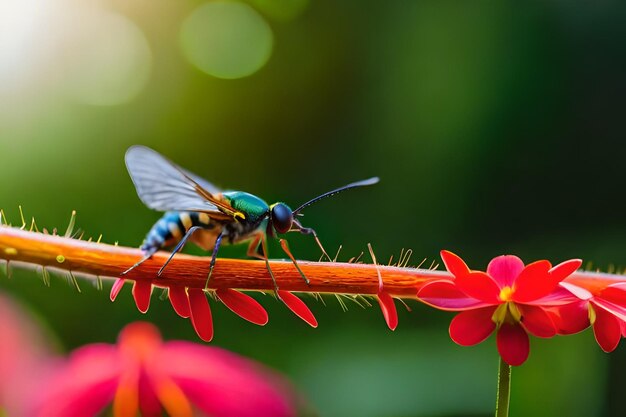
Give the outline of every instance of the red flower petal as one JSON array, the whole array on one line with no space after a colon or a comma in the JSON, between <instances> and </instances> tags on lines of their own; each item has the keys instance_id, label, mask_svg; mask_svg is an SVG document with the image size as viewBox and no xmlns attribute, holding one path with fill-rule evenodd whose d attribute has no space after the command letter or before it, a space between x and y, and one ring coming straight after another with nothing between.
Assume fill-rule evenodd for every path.
<instances>
[{"instance_id":1,"label":"red flower petal","mask_svg":"<svg viewBox=\"0 0 626 417\"><path fill-rule=\"evenodd\" d=\"M449 329L449 333L452 340L456 343L462 346L471 346L480 343L489 337L496 327L495 323L492 320L492 316L496 308L494 306L472 310L465 311L456 315L451 322Z\"/></svg>"},{"instance_id":2,"label":"red flower petal","mask_svg":"<svg viewBox=\"0 0 626 417\"><path fill-rule=\"evenodd\" d=\"M189 302L191 314L191 321L196 332L201 339L207 342L211 341L213 337L213 328L212 317L210 307L203 289L193 288L188 289Z\"/></svg>"},{"instance_id":3,"label":"red flower petal","mask_svg":"<svg viewBox=\"0 0 626 417\"><path fill-rule=\"evenodd\" d=\"M560 283L553 291L546 296L540 298L524 304L532 305L536 305L541 306L545 308L549 307L569 304L574 303L581 300L576 296L569 290L561 285L565 283Z\"/></svg>"},{"instance_id":4,"label":"red flower petal","mask_svg":"<svg viewBox=\"0 0 626 417\"><path fill-rule=\"evenodd\" d=\"M553 267L550 271L550 273L553 277L553 279L559 282L566 278L573 273L578 269L579 269L582 264L582 259L572 259L563 262Z\"/></svg>"},{"instance_id":5,"label":"red flower petal","mask_svg":"<svg viewBox=\"0 0 626 417\"><path fill-rule=\"evenodd\" d=\"M554 306L545 310L549 314L557 329L557 334L564 335L574 334L586 329L589 325L588 301L580 301L560 306Z\"/></svg>"},{"instance_id":6,"label":"red flower petal","mask_svg":"<svg viewBox=\"0 0 626 417\"><path fill-rule=\"evenodd\" d=\"M289 292L283 290L279 290L278 295L279 299L294 313L312 327L316 328L318 326L318 322L311 311L301 299Z\"/></svg>"},{"instance_id":7,"label":"red flower petal","mask_svg":"<svg viewBox=\"0 0 626 417\"><path fill-rule=\"evenodd\" d=\"M622 335L622 337L626 337L626 322L622 321L620 321L620 327Z\"/></svg>"},{"instance_id":8,"label":"red flower petal","mask_svg":"<svg viewBox=\"0 0 626 417\"><path fill-rule=\"evenodd\" d=\"M264 308L253 298L236 290L226 288L228 289L219 289L215 291L220 300L233 312L246 320L258 325L265 325L268 321L268 314Z\"/></svg>"},{"instance_id":9,"label":"red flower petal","mask_svg":"<svg viewBox=\"0 0 626 417\"><path fill-rule=\"evenodd\" d=\"M191 316L190 306L189 305L189 299L185 288L180 286L169 286L169 298L173 308L178 315L184 318L187 318Z\"/></svg>"},{"instance_id":10,"label":"red flower petal","mask_svg":"<svg viewBox=\"0 0 626 417\"><path fill-rule=\"evenodd\" d=\"M454 282L446 281L435 281L427 284L422 287L417 294L419 299L427 304L439 309L451 311L455 311L471 309L488 306L491 303L486 303L469 297L464 293L459 290Z\"/></svg>"},{"instance_id":11,"label":"red flower petal","mask_svg":"<svg viewBox=\"0 0 626 417\"><path fill-rule=\"evenodd\" d=\"M395 330L398 324L398 317L396 308L393 299L387 292L383 291L378 291L378 301L382 311L383 315L388 326L392 331Z\"/></svg>"},{"instance_id":12,"label":"red flower petal","mask_svg":"<svg viewBox=\"0 0 626 417\"><path fill-rule=\"evenodd\" d=\"M149 307L152 290L152 285L149 281L139 280L134 282L132 292L133 297L135 301L136 305L140 312L145 313Z\"/></svg>"},{"instance_id":13,"label":"red flower petal","mask_svg":"<svg viewBox=\"0 0 626 417\"><path fill-rule=\"evenodd\" d=\"M549 272L551 266L550 262L544 260L531 263L525 267L515 281L514 285L515 289L512 297L515 302L525 303L533 301L548 295L557 288L558 282L553 279Z\"/></svg>"},{"instance_id":14,"label":"red flower petal","mask_svg":"<svg viewBox=\"0 0 626 417\"><path fill-rule=\"evenodd\" d=\"M528 332L538 337L547 338L554 337L557 333L557 329L549 314L542 308L538 306L528 305L516 305L521 312L522 318L521 324Z\"/></svg>"},{"instance_id":15,"label":"red flower petal","mask_svg":"<svg viewBox=\"0 0 626 417\"><path fill-rule=\"evenodd\" d=\"M125 282L125 278L118 278L113 285L111 289L110 295L110 299L111 301L115 301Z\"/></svg>"},{"instance_id":16,"label":"red flower petal","mask_svg":"<svg viewBox=\"0 0 626 417\"><path fill-rule=\"evenodd\" d=\"M593 305L600 307L612 314L622 321L626 321L626 308L611 302L599 297L594 297L592 300Z\"/></svg>"},{"instance_id":17,"label":"red flower petal","mask_svg":"<svg viewBox=\"0 0 626 417\"><path fill-rule=\"evenodd\" d=\"M458 276L455 281L458 288L467 295L481 301L492 304L499 304L501 301L499 296L500 292L500 288L494 279L489 275L483 272L474 271L466 275Z\"/></svg>"},{"instance_id":18,"label":"red flower petal","mask_svg":"<svg viewBox=\"0 0 626 417\"><path fill-rule=\"evenodd\" d=\"M501 287L512 286L516 279L524 268L524 264L522 260L516 256L510 255L504 255L495 258L490 262L487 268L487 273L496 280Z\"/></svg>"},{"instance_id":19,"label":"red flower petal","mask_svg":"<svg viewBox=\"0 0 626 417\"><path fill-rule=\"evenodd\" d=\"M468 274L470 270L464 261L458 256L450 251L442 250L440 254L446 268L450 273L456 277Z\"/></svg>"},{"instance_id":20,"label":"red flower petal","mask_svg":"<svg viewBox=\"0 0 626 417\"><path fill-rule=\"evenodd\" d=\"M594 335L598 344L604 352L612 352L618 346L621 336L621 331L620 320L609 312L601 308L594 308L596 317L595 323L593 325Z\"/></svg>"},{"instance_id":21,"label":"red flower petal","mask_svg":"<svg viewBox=\"0 0 626 417\"><path fill-rule=\"evenodd\" d=\"M500 327L497 334L497 345L498 351L504 362L513 366L518 366L524 363L528 358L530 349L529 338L526 332L521 326L504 323Z\"/></svg>"},{"instance_id":22,"label":"red flower petal","mask_svg":"<svg viewBox=\"0 0 626 417\"><path fill-rule=\"evenodd\" d=\"M626 308L626 283L620 283L618 284L614 284L607 287L600 291L599 297L612 303L622 307Z\"/></svg>"}]
</instances>

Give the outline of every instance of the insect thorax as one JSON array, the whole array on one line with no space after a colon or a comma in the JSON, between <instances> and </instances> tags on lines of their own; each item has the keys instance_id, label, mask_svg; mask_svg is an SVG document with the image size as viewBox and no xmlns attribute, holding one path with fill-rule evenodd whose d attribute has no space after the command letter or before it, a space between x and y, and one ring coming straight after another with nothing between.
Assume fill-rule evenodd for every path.
<instances>
[{"instance_id":1,"label":"insect thorax","mask_svg":"<svg viewBox=\"0 0 626 417\"><path fill-rule=\"evenodd\" d=\"M236 210L242 213L246 218L224 224L223 229L225 234L231 243L247 239L250 235L266 226L269 209L268 204L260 198L249 193L238 191L229 191L223 193L223 198Z\"/></svg>"},{"instance_id":2,"label":"insect thorax","mask_svg":"<svg viewBox=\"0 0 626 417\"><path fill-rule=\"evenodd\" d=\"M247 223L256 224L268 215L269 207L265 201L249 193L238 191L229 191L223 193L223 196L234 209L244 214L245 218L242 223Z\"/></svg>"}]
</instances>

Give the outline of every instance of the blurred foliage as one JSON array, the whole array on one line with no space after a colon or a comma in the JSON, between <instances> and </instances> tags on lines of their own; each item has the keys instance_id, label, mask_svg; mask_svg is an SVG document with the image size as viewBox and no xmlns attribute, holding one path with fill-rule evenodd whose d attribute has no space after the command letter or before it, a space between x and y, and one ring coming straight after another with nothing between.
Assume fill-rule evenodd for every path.
<instances>
[{"instance_id":1,"label":"blurred foliage","mask_svg":"<svg viewBox=\"0 0 626 417\"><path fill-rule=\"evenodd\" d=\"M153 147L189 169L226 188L247 190L271 202L280 200L294 206L330 188L373 175L382 177L378 186L349 193L307 209L304 224L316 229L330 252L343 243L343 259L359 254L371 241L380 260L412 247L417 265L423 258L436 259L441 248L452 249L478 269L501 253L515 253L525 260L582 258L603 270L613 263L624 267L626 217L623 213L621 157L626 151L623 138L624 54L626 6L623 2L584 3L559 1L503 2L418 1L413 2L249 1L249 5L266 21L273 33L273 52L266 65L250 76L232 81L214 78L194 68L181 52L180 31L184 21L203 3L162 0L105 0L98 5L138 30L150 47L150 75L134 97L111 106L89 106L56 86L73 82L64 67L38 67L35 60L16 61L47 76L45 84L28 79L22 90L0 70L0 204L16 223L18 203L44 227L64 227L72 209L78 210L78 225L94 237L103 232L104 240L137 247L158 215L141 206L122 161L127 146L139 143ZM268 296L262 302L270 311L270 323L263 329L244 322L219 306L215 307L216 344L268 363L292 377L322 416L484 416L493 414L497 360L494 339L476 348L459 348L446 337L450 316L410 302L413 312L400 312L400 327L390 334L378 310L352 306L345 314L331 297L326 307L309 299L321 326L312 330ZM624 349L604 356L588 333L571 337L532 341L530 361L513 373L512 416L617 416L626 413L620 393L626 388ZM166 337L197 340L190 326L155 296L148 315L137 313L127 288L113 305L106 294L82 284L82 295L58 279L46 289L34 272L15 270L13 280L0 279L0 287L31 306L53 329L65 350L96 341L112 341L125 323L144 318L158 325ZM318 259L316 245L305 236L290 237L292 250L299 258ZM228 247L220 256L243 256L245 247ZM0 65L10 62L2 50L7 44L0 42ZM47 37L59 28L43 25ZM77 2L54 0L71 9ZM107 64L89 69L107 71Z\"/></svg>"}]
</instances>

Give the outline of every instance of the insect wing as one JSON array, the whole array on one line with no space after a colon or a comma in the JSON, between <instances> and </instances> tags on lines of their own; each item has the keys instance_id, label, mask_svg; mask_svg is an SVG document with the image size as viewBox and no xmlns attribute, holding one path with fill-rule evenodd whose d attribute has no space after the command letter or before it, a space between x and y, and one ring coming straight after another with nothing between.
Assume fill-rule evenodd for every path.
<instances>
[{"instance_id":1,"label":"insect wing","mask_svg":"<svg viewBox=\"0 0 626 417\"><path fill-rule=\"evenodd\" d=\"M208 182L181 168L152 149L142 146L132 146L126 153L125 159L126 165L139 197L144 204L152 209L160 211L198 211L223 215L214 201L210 201L213 193L218 193L219 189Z\"/></svg>"},{"instance_id":2,"label":"insect wing","mask_svg":"<svg viewBox=\"0 0 626 417\"><path fill-rule=\"evenodd\" d=\"M217 194L223 192L219 188L205 179L181 167L177 166L178 169L207 191L212 194Z\"/></svg>"}]
</instances>

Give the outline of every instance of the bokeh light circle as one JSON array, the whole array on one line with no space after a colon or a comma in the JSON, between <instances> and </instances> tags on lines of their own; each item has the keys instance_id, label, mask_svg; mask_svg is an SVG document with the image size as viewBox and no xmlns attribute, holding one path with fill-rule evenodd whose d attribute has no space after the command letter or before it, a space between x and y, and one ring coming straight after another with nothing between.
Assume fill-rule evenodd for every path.
<instances>
[{"instance_id":1,"label":"bokeh light circle","mask_svg":"<svg viewBox=\"0 0 626 417\"><path fill-rule=\"evenodd\" d=\"M64 75L66 90L77 101L93 105L116 105L129 101L141 91L149 79L152 62L152 53L145 35L133 22L124 16L104 11L84 13L79 26L72 30L72 39L69 43L69 52Z\"/></svg>"},{"instance_id":2,"label":"bokeh light circle","mask_svg":"<svg viewBox=\"0 0 626 417\"><path fill-rule=\"evenodd\" d=\"M195 9L183 24L180 37L182 49L187 59L195 66L206 73L219 78L234 79L251 75L265 65L271 55L273 44L273 35L270 27L260 14L246 4L238 2L229 2L218 1L204 4Z\"/></svg>"}]
</instances>

